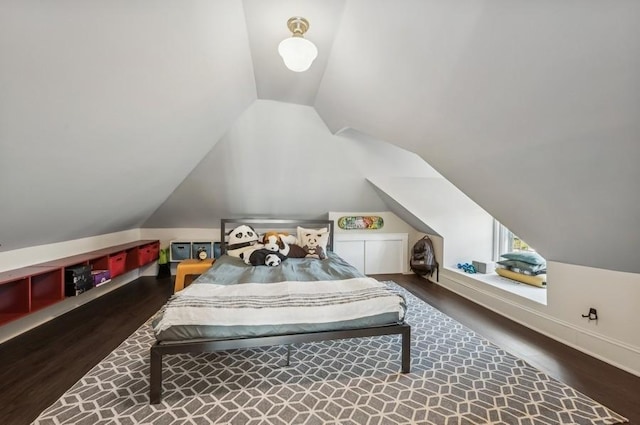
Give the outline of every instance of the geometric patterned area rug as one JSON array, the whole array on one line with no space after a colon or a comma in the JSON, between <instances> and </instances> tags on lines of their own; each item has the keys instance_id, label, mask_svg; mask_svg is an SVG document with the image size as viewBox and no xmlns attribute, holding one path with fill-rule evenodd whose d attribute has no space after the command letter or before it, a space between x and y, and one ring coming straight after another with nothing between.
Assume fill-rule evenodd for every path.
<instances>
[{"instance_id":1,"label":"geometric patterned area rug","mask_svg":"<svg viewBox=\"0 0 640 425\"><path fill-rule=\"evenodd\" d=\"M277 424L545 424L608 424L625 423L626 419L564 384L535 369L522 360L506 352L391 282L396 291L404 295L408 304L407 322L412 326L412 353L411 374L400 374L400 336L385 336L302 344L293 347L290 366L286 366L286 347L271 347L192 355L185 354L163 356L163 396L161 405L148 405L149 348L155 340L147 322L38 417L33 424Z\"/></svg>"}]
</instances>

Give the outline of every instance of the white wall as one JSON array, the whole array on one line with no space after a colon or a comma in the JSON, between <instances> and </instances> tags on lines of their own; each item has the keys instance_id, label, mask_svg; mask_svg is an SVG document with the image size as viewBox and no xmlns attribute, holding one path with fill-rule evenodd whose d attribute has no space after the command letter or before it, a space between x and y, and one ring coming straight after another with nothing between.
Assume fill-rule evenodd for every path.
<instances>
[{"instance_id":1,"label":"white wall","mask_svg":"<svg viewBox=\"0 0 640 425\"><path fill-rule=\"evenodd\" d=\"M447 271L441 272L441 285L526 326L632 373L640 376L640 337L634 317L637 313L637 306L640 299L640 275L558 263L548 262L547 306L485 284L463 274ZM580 316L587 313L590 307L597 308L599 319L596 323Z\"/></svg>"},{"instance_id":2,"label":"white wall","mask_svg":"<svg viewBox=\"0 0 640 425\"><path fill-rule=\"evenodd\" d=\"M441 178L412 178L368 177L369 181L396 201L404 208L423 221L430 227L435 230L442 239L443 249L443 257L441 267L453 267L460 262L468 262L481 259L491 259L493 243L493 218L486 212L446 180Z\"/></svg>"},{"instance_id":3,"label":"white wall","mask_svg":"<svg viewBox=\"0 0 640 425\"><path fill-rule=\"evenodd\" d=\"M334 230L336 234L341 233L354 234L363 233L367 234L376 233L414 233L416 229L414 229L390 211L380 211L374 212L370 211L340 212L330 211L328 214L328 219L335 222ZM384 223L383 227L380 229L358 230L360 229L348 230L342 229L337 225L339 218L344 216L378 216L382 218Z\"/></svg>"},{"instance_id":4,"label":"white wall","mask_svg":"<svg viewBox=\"0 0 640 425\"><path fill-rule=\"evenodd\" d=\"M70 256L101 249L111 246L118 245L142 239L140 235L140 229L132 229L130 230L60 242L23 248L2 252L0 252L0 272L28 266Z\"/></svg>"},{"instance_id":5,"label":"white wall","mask_svg":"<svg viewBox=\"0 0 640 425\"><path fill-rule=\"evenodd\" d=\"M551 262L549 266L550 285L548 289L548 307L550 314L560 320L578 328L585 334L586 339L580 334L576 335L576 343L590 347L589 334L634 347L640 355L640 333L634 318L637 314L640 301L640 275L566 264ZM590 322L580 316L588 312L590 306L597 309L599 318L597 322ZM640 363L637 363L636 371L640 372Z\"/></svg>"}]
</instances>

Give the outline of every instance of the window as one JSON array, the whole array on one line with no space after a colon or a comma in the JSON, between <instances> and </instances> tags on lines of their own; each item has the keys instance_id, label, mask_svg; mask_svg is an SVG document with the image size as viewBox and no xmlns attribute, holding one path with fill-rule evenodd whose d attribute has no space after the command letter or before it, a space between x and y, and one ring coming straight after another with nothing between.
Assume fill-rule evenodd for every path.
<instances>
[{"instance_id":1,"label":"window","mask_svg":"<svg viewBox=\"0 0 640 425\"><path fill-rule=\"evenodd\" d=\"M547 306L547 292L536 285L518 284L514 285L513 280L493 274L479 275L480 279L486 283L493 286ZM536 251L532 247L499 222L494 219L493 256L493 261L500 261L502 254L515 251Z\"/></svg>"},{"instance_id":2,"label":"window","mask_svg":"<svg viewBox=\"0 0 640 425\"><path fill-rule=\"evenodd\" d=\"M496 261L500 260L501 255L507 252L518 251L536 251L523 240L514 234L506 227L496 220L494 220L494 247L493 260Z\"/></svg>"}]
</instances>

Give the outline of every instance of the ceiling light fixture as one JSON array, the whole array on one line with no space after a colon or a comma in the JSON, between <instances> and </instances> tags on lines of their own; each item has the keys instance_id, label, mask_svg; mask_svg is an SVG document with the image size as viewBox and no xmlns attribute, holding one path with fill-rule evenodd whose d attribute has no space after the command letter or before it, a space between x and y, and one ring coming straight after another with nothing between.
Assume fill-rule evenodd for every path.
<instances>
[{"instance_id":1,"label":"ceiling light fixture","mask_svg":"<svg viewBox=\"0 0 640 425\"><path fill-rule=\"evenodd\" d=\"M287 25L293 36L280 42L278 47L278 51L284 62L287 68L295 72L303 72L309 69L312 63L318 55L318 49L312 42L304 38L303 35L309 28L309 23L305 18L299 17L292 17L287 21Z\"/></svg>"}]
</instances>

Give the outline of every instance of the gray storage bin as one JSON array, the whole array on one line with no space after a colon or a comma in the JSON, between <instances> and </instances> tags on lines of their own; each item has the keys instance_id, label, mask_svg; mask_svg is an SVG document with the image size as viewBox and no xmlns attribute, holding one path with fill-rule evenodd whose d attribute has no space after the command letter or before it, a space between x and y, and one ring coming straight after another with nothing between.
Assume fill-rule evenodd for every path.
<instances>
[{"instance_id":1,"label":"gray storage bin","mask_svg":"<svg viewBox=\"0 0 640 425\"><path fill-rule=\"evenodd\" d=\"M170 262L178 262L187 259L191 259L191 242L172 241L170 244Z\"/></svg>"}]
</instances>

